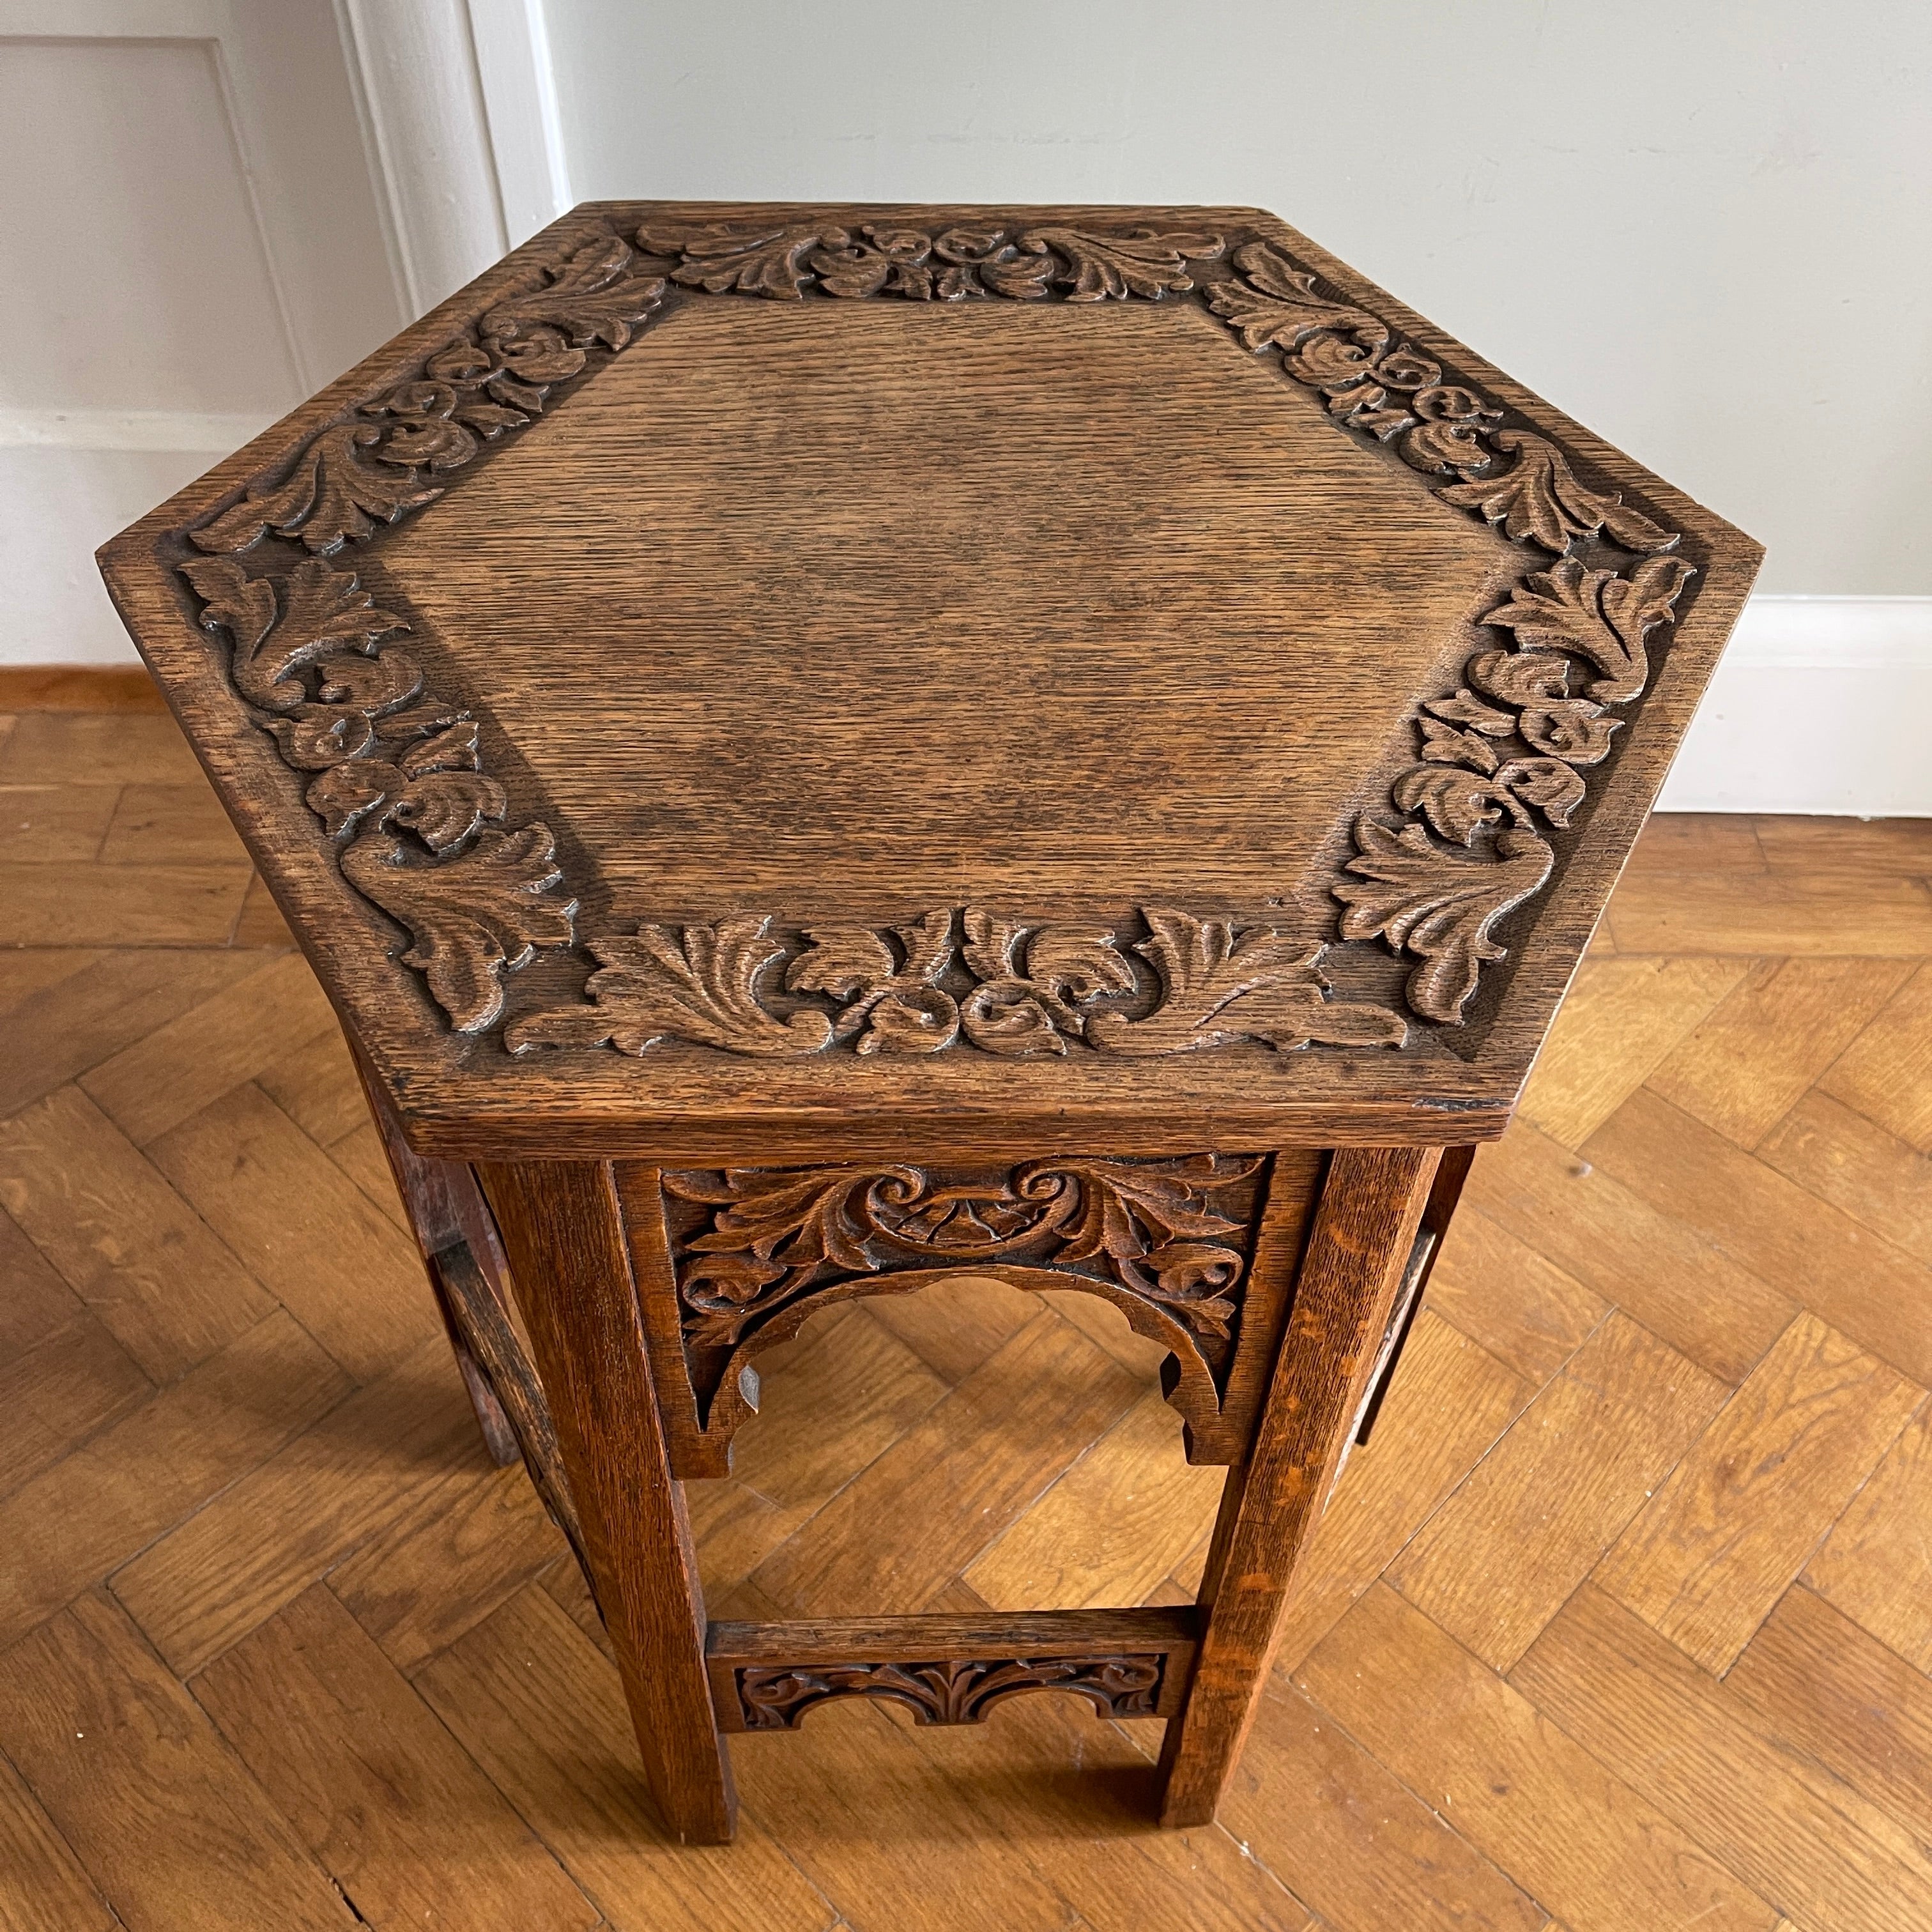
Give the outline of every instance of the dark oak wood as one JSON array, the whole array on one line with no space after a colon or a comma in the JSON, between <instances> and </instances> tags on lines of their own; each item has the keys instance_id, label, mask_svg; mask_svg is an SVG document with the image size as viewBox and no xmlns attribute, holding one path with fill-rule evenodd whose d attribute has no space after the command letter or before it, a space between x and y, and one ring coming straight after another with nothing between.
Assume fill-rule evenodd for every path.
<instances>
[{"instance_id":1,"label":"dark oak wood","mask_svg":"<svg viewBox=\"0 0 1932 1932\"><path fill-rule=\"evenodd\" d=\"M1249 1460L1229 1475L1200 1594L1204 1621L1186 1708L1166 1733L1162 1822L1179 1826L1210 1821L1245 1738L1264 1684L1298 1556L1337 1473L1384 1336L1440 1156L1429 1150L1340 1150L1335 1154L1300 1275L1270 1396Z\"/></svg>"},{"instance_id":2,"label":"dark oak wood","mask_svg":"<svg viewBox=\"0 0 1932 1932\"><path fill-rule=\"evenodd\" d=\"M1751 582L1758 547L1261 210L606 204L580 207L101 552L110 592L348 1031L484 1438L500 1461L519 1454L581 1559L616 1653L654 1798L681 1838L728 1837L733 1806L723 1728L787 1729L832 1696L896 1697L924 1721L970 1721L1019 1688L1072 1689L1107 1714L1166 1716L1166 1820L1210 1818L1243 1742L1306 1538L1352 1444L1366 1440L1477 1145L1499 1134ZM1103 1298L1160 1346L1190 1460L1230 1469L1198 1611L711 1628L708 1647L682 1485L724 1474L766 1349L835 1301L914 1292L961 1270Z\"/></svg>"},{"instance_id":3,"label":"dark oak wood","mask_svg":"<svg viewBox=\"0 0 1932 1932\"><path fill-rule=\"evenodd\" d=\"M728 1762L716 1737L704 1656L704 1616L682 1488L673 1480L650 1376L608 1168L596 1163L484 1166L481 1178L507 1246L580 1516L594 1590L617 1658L653 1799L666 1824L681 1840L721 1843L731 1836L736 1807Z\"/></svg>"}]
</instances>

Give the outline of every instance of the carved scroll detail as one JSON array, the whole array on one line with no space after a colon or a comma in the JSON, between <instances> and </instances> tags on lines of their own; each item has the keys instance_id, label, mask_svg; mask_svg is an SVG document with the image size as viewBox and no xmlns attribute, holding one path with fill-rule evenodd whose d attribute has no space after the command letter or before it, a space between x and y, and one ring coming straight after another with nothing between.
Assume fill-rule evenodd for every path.
<instances>
[{"instance_id":1,"label":"carved scroll detail","mask_svg":"<svg viewBox=\"0 0 1932 1932\"><path fill-rule=\"evenodd\" d=\"M1308 946L1275 930L1152 908L1142 913L1148 936L1130 944L1111 932L1028 926L969 907L958 916L965 937L956 941L953 910L937 908L914 925L892 928L808 928L794 956L765 916L744 916L709 926L640 926L636 934L594 936L586 943L602 964L586 985L590 1004L544 1010L512 1023L505 1040L513 1053L534 1047L610 1046L634 1054L664 1040L681 1040L754 1056L801 1057L856 1036L859 1053L934 1053L962 1042L1008 1058L1068 1052L1070 1042L1119 1055L1166 1054L1250 1039L1287 1052L1317 1042L1346 1046L1401 1046L1406 1034L1402 1018L1376 1006L1328 1000L1320 945ZM782 1014L771 1002L789 996L800 1002ZM1136 972L1136 955L1153 968Z\"/></svg>"},{"instance_id":2,"label":"carved scroll detail","mask_svg":"<svg viewBox=\"0 0 1932 1932\"><path fill-rule=\"evenodd\" d=\"M230 676L294 769L314 775L305 796L340 850L344 879L411 932L403 962L417 968L457 1031L479 1032L502 1015L504 975L530 962L538 946L572 944L574 902L563 896L552 834L541 822L498 830L508 806L502 784L482 771L478 728L468 712L423 694L422 668L406 652L386 644L410 627L328 558L440 496L442 478L472 462L488 442L522 428L543 410L551 389L585 373L594 346L618 351L662 298L662 278L636 275L628 245L614 236L587 245L488 310L474 328L426 358L416 374L311 439L280 481L252 486L242 501L188 533L204 556L180 566L202 603L202 624L230 633ZM274 564L273 537L292 538L310 553L280 574L252 573L236 557L262 548Z\"/></svg>"},{"instance_id":3,"label":"carved scroll detail","mask_svg":"<svg viewBox=\"0 0 1932 1932\"><path fill-rule=\"evenodd\" d=\"M1562 830L1587 795L1583 770L1607 758L1618 722L1602 714L1640 695L1648 680L1648 632L1668 621L1693 568L1668 556L1678 536L1610 492L1586 485L1547 438L1504 422L1506 411L1460 382L1374 314L1322 291L1316 277L1270 243L1254 242L1234 250L1235 280L1215 284L1207 300L1254 352L1278 351L1288 374L1320 394L1336 421L1396 449L1417 471L1455 479L1435 487L1442 501L1480 515L1510 538L1561 555L1581 539L1611 543L1640 558L1626 574L1568 557L1528 577L1480 622L1513 632L1517 654L1486 648L1469 659L1462 689L1425 704L1418 720L1420 762L1396 777L1390 796L1407 821L1397 830L1364 814L1335 895L1345 905L1337 928L1344 940L1377 938L1420 961L1407 980L1407 1003L1425 1018L1460 1024L1484 964L1507 956L1492 932L1500 920L1544 887L1556 867L1556 849L1532 823ZM1570 688L1576 658L1598 672L1579 692Z\"/></svg>"},{"instance_id":4,"label":"carved scroll detail","mask_svg":"<svg viewBox=\"0 0 1932 1932\"><path fill-rule=\"evenodd\" d=\"M1204 1154L1164 1160L1045 1159L998 1172L943 1172L901 1165L665 1172L662 1184L670 1198L708 1210L698 1231L674 1240L682 1323L688 1343L707 1347L734 1346L753 1328L808 1292L860 1274L1008 1262L1101 1276L1160 1306L1200 1338L1224 1342L1237 1316L1258 1158ZM1216 1210L1214 1199L1239 1188L1244 1207L1240 1219Z\"/></svg>"},{"instance_id":5,"label":"carved scroll detail","mask_svg":"<svg viewBox=\"0 0 1932 1932\"><path fill-rule=\"evenodd\" d=\"M1157 1706L1166 1658L1155 1654L1063 1659L963 1660L785 1667L740 1666L734 1676L747 1730L795 1729L807 1712L835 1698L852 1696L891 1699L908 1706L920 1726L983 1722L991 1708L1004 1698L1029 1690L1048 1689L1073 1691L1086 1698L1103 1718L1151 1716Z\"/></svg>"}]
</instances>

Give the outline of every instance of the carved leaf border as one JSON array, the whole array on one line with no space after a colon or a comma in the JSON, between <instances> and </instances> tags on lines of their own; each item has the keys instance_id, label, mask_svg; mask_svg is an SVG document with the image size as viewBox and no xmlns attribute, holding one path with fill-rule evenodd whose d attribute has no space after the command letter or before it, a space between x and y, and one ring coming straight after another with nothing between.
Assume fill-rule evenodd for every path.
<instances>
[{"instance_id":1,"label":"carved leaf border","mask_svg":"<svg viewBox=\"0 0 1932 1932\"><path fill-rule=\"evenodd\" d=\"M481 1034L502 1017L505 975L578 938L551 832L539 821L504 828L507 795L482 769L477 726L467 711L424 692L420 665L393 640L409 627L330 560L436 500L455 476L622 350L664 303L668 286L770 299L1200 300L1255 352L1318 394L1338 427L1395 450L1444 502L1552 556L1478 622L1511 638L1470 657L1461 688L1422 705L1416 763L1392 785L1397 824L1363 813L1335 892L1342 941L1376 939L1412 960L1406 1003L1426 1020L1460 1024L1484 964L1506 956L1494 928L1548 883L1557 860L1549 832L1567 830L1621 722L1605 714L1640 697L1649 679L1648 633L1670 622L1694 567L1670 555L1679 536L1578 476L1564 452L1268 240L1024 224L938 231L810 222L639 229L634 240L606 231L498 299L406 377L314 434L282 472L190 530L187 577L206 628L228 631L233 686L299 772L350 884L411 932L404 953L458 1033ZM1270 926L1146 908L1142 935L1022 922L971 907L938 908L915 927L811 928L788 940L758 915L592 936L586 1003L532 1012L506 1030L507 1048L607 1045L632 1054L670 1038L751 1055L806 1056L850 1041L861 1055L971 1046L1003 1055L1172 1053L1255 1040L1278 1048L1402 1046L1405 1022L1379 1006L1329 1000L1322 956Z\"/></svg>"}]
</instances>

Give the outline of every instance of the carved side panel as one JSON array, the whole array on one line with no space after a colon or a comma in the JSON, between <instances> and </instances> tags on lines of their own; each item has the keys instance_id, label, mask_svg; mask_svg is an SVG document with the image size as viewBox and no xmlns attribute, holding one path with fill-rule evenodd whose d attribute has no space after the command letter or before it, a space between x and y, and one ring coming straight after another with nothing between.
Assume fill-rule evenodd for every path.
<instances>
[{"instance_id":1,"label":"carved side panel","mask_svg":"<svg viewBox=\"0 0 1932 1932\"><path fill-rule=\"evenodd\" d=\"M1191 1460L1225 1465L1243 1454L1274 1349L1318 1174L1317 1156L1203 1154L1160 1159L1062 1155L1012 1163L863 1163L790 1168L664 1170L621 1161L614 1166L653 1367L680 1477L724 1474L734 1431L759 1400L756 1355L795 1333L814 1310L838 1300L914 1292L950 1274L992 1274L1029 1290L1078 1289L1113 1302L1136 1330L1168 1349L1165 1390L1184 1420Z\"/></svg>"}]
</instances>

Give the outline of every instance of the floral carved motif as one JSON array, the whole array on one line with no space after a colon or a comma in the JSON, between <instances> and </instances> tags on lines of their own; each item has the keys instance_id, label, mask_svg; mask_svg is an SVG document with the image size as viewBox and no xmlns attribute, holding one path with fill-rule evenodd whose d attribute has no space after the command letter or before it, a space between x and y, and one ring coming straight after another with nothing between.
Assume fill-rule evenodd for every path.
<instances>
[{"instance_id":1,"label":"floral carved motif","mask_svg":"<svg viewBox=\"0 0 1932 1932\"><path fill-rule=\"evenodd\" d=\"M1336 891L1343 941L1379 939L1413 959L1407 1003L1426 1019L1459 1022L1485 964L1505 956L1494 928L1546 884L1593 766L1611 754L1616 718L1648 681L1648 634L1671 620L1692 566L1669 556L1677 535L1578 474L1563 451L1270 242L1193 230L1020 224L932 230L805 219L604 233L496 301L398 382L314 434L285 466L187 535L200 555L182 564L207 627L228 631L233 685L298 772L350 884L410 931L405 952L458 1030L480 1031L502 1017L504 976L544 947L574 945L574 908L544 825L512 825L469 712L424 692L420 667L394 640L409 626L333 560L436 500L464 470L628 344L671 295L842 300L1198 301L1314 394L1338 426L1394 451L1448 504L1551 556L1479 622L1509 641L1471 656L1462 688L1424 704L1415 763L1393 782L1397 824L1363 814ZM1266 926L1148 909L1140 934L1015 922L971 908L938 909L905 927L779 928L760 914L592 935L586 1003L536 1010L511 1024L508 1046L644 1048L666 1039L746 1054L796 1057L848 1044L862 1056L970 1047L1002 1055L1172 1053L1256 1041L1277 1048L1401 1046L1403 1022L1378 1006L1328 1000L1322 950Z\"/></svg>"},{"instance_id":2,"label":"floral carved motif","mask_svg":"<svg viewBox=\"0 0 1932 1932\"><path fill-rule=\"evenodd\" d=\"M281 478L251 487L242 501L188 533L202 555L180 566L200 601L202 625L229 633L230 679L296 771L311 774L304 796L335 843L343 877L411 933L404 962L418 969L455 1030L478 1032L501 1016L505 974L529 962L538 947L573 944L574 902L565 896L551 832L541 822L501 830L508 802L501 784L482 772L478 724L466 710L426 693L418 662L391 641L410 627L329 559L442 494L445 478L542 412L552 388L583 375L596 347L615 353L662 298L662 278L638 275L629 247L614 236L580 249L536 286L512 294L488 310L473 328L426 358L418 372L312 438ZM290 539L309 554L278 572L274 538Z\"/></svg>"},{"instance_id":3,"label":"floral carved motif","mask_svg":"<svg viewBox=\"0 0 1932 1932\"><path fill-rule=\"evenodd\" d=\"M1050 1689L1072 1691L1087 1698L1103 1718L1151 1716L1157 1708L1166 1658L1156 1654L1069 1659L953 1660L933 1662L853 1664L790 1667L741 1666L734 1673L746 1728L754 1730L796 1728L807 1711L836 1698L856 1696L894 1700L908 1706L921 1726L982 1722L992 1706L1005 1697L1028 1690Z\"/></svg>"},{"instance_id":4,"label":"floral carved motif","mask_svg":"<svg viewBox=\"0 0 1932 1932\"><path fill-rule=\"evenodd\" d=\"M508 1048L608 1045L634 1054L664 1040L683 1040L752 1056L799 1057L853 1040L860 1054L938 1052L963 1042L1006 1058L1066 1054L1074 1044L1118 1055L1162 1054L1250 1039L1287 1052L1317 1042L1349 1046L1400 1046L1405 1022L1378 1006L1327 1000L1321 946L1307 946L1275 930L1152 908L1142 912L1147 936L1130 944L1108 930L1030 926L970 908L934 910L915 924L893 928L808 928L794 952L767 917L749 914L708 926L640 926L634 935L598 935L586 943L601 965L586 982L590 1004L544 1010L513 1022L505 1034Z\"/></svg>"},{"instance_id":5,"label":"floral carved motif","mask_svg":"<svg viewBox=\"0 0 1932 1932\"><path fill-rule=\"evenodd\" d=\"M1561 452L1544 436L1506 422L1506 411L1461 383L1372 313L1323 292L1315 277L1271 244L1255 242L1234 250L1234 278L1213 284L1206 299L1252 351L1278 352L1288 374L1319 393L1337 421L1394 448L1412 469L1450 478L1435 494L1562 560L1528 576L1478 623L1510 634L1514 650L1484 647L1468 659L1461 689L1425 703L1417 721L1419 761L1395 778L1390 799L1406 822L1395 828L1366 813L1354 826L1355 852L1334 891L1344 906L1337 929L1345 941L1378 938L1419 962L1407 980L1408 1004L1426 1019L1459 1024L1485 964L1506 956L1492 928L1547 884L1558 856L1545 830L1566 829L1588 794L1585 770L1606 758L1620 722L1604 713L1641 695L1649 679L1648 633L1670 620L1693 567L1670 556L1678 536L1619 499L1581 482ZM1628 569L1592 568L1564 552L1588 539L1636 558Z\"/></svg>"},{"instance_id":6,"label":"floral carved motif","mask_svg":"<svg viewBox=\"0 0 1932 1932\"><path fill-rule=\"evenodd\" d=\"M915 1287L934 1272L990 1268L1044 1271L1116 1303L1135 1327L1180 1355L1190 1402L1201 1399L1203 1420L1212 1420L1239 1324L1254 1228L1260 1216L1262 1157L1202 1154L1170 1159L1046 1158L1015 1165L936 1168L895 1164L664 1172L661 1180L686 1362L700 1408L760 1348L794 1331L814 1306L855 1294L894 1292L890 1276Z\"/></svg>"}]
</instances>

